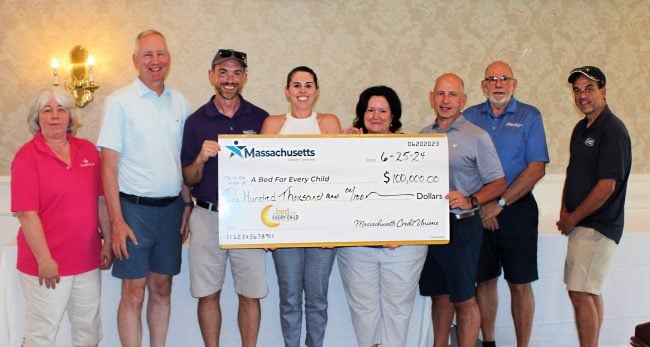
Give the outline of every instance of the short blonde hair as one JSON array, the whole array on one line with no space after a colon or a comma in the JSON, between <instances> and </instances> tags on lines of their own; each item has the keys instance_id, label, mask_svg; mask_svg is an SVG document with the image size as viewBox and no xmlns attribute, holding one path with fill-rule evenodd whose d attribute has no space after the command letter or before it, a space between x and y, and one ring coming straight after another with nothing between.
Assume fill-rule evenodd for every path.
<instances>
[{"instance_id":1,"label":"short blonde hair","mask_svg":"<svg viewBox=\"0 0 650 347\"><path fill-rule=\"evenodd\" d=\"M39 122L39 113L42 108L49 103L52 98L53 98L68 111L70 119L67 129L67 133L74 133L81 125L81 123L74 100L70 94L59 89L47 88L38 91L33 99L28 115L27 119L29 130L33 134L41 130Z\"/></svg>"}]
</instances>

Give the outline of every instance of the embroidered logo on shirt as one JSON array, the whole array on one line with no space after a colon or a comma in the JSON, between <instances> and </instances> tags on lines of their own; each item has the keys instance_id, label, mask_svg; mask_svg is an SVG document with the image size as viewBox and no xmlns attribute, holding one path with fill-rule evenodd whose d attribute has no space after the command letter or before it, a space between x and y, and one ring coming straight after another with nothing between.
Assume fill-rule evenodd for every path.
<instances>
[{"instance_id":1,"label":"embroidered logo on shirt","mask_svg":"<svg viewBox=\"0 0 650 347\"><path fill-rule=\"evenodd\" d=\"M96 166L94 162L90 162L89 160L84 158L80 165L80 167Z\"/></svg>"},{"instance_id":2,"label":"embroidered logo on shirt","mask_svg":"<svg viewBox=\"0 0 650 347\"><path fill-rule=\"evenodd\" d=\"M587 138L584 143L585 145L589 147L593 147L595 143L595 139L591 138Z\"/></svg>"},{"instance_id":3,"label":"embroidered logo on shirt","mask_svg":"<svg viewBox=\"0 0 650 347\"><path fill-rule=\"evenodd\" d=\"M523 127L523 124L519 123L516 123L508 122L504 125L510 127L514 127L518 128Z\"/></svg>"},{"instance_id":4,"label":"embroidered logo on shirt","mask_svg":"<svg viewBox=\"0 0 650 347\"><path fill-rule=\"evenodd\" d=\"M457 147L457 144L456 143L452 143L452 147L455 148Z\"/></svg>"}]
</instances>

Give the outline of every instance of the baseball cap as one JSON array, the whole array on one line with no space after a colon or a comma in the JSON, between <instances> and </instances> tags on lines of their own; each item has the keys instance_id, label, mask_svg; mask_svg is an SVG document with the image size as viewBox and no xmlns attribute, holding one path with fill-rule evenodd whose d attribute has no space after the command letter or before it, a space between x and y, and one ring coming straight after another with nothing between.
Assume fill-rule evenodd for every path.
<instances>
[{"instance_id":1,"label":"baseball cap","mask_svg":"<svg viewBox=\"0 0 650 347\"><path fill-rule=\"evenodd\" d=\"M230 59L235 60L241 63L243 67L247 67L247 57L246 53L238 51L231 49L219 49L215 55L212 61L211 68L225 61Z\"/></svg>"},{"instance_id":2,"label":"baseball cap","mask_svg":"<svg viewBox=\"0 0 650 347\"><path fill-rule=\"evenodd\" d=\"M570 83L574 83L577 78L582 75L591 80L599 82L599 86L601 87L606 85L606 78L604 74L598 67L592 66L584 66L582 67L576 68L571 71L567 81Z\"/></svg>"}]
</instances>

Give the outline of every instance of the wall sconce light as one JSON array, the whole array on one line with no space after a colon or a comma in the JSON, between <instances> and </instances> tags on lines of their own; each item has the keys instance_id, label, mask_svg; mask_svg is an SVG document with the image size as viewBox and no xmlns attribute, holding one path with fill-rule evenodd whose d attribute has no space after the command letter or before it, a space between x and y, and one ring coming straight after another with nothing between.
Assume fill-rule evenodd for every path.
<instances>
[{"instance_id":1,"label":"wall sconce light","mask_svg":"<svg viewBox=\"0 0 650 347\"><path fill-rule=\"evenodd\" d=\"M94 96L94 92L99 86L94 83L93 69L95 64L94 56L88 54L86 50L81 46L77 45L70 52L70 74L64 81L65 87L74 97L76 105L81 108L93 100ZM59 62L56 58L52 58L51 65L53 72L53 78L52 83L55 87L59 85L58 76Z\"/></svg>"}]
</instances>

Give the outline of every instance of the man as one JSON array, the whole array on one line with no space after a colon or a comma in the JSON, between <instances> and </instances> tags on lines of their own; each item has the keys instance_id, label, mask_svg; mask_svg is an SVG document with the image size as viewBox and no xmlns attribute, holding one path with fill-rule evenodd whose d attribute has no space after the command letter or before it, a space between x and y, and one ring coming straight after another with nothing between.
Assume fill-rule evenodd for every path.
<instances>
[{"instance_id":1,"label":"man","mask_svg":"<svg viewBox=\"0 0 650 347\"><path fill-rule=\"evenodd\" d=\"M449 333L455 310L457 314L457 323L460 346L475 346L480 323L480 315L478 306L474 297L476 277L476 270L483 232L479 215L475 212L480 206L497 198L505 191L506 184L496 151L487 133L466 120L461 113L466 101L463 82L459 76L451 73L446 73L437 78L434 88L430 93L430 103L436 114L435 122L423 128L420 133L446 133L449 142L450 190L446 197L449 201L450 211L450 244L430 246L420 280L420 294L432 297L432 316L434 332L434 346L448 346Z\"/></svg>"},{"instance_id":2,"label":"man","mask_svg":"<svg viewBox=\"0 0 650 347\"><path fill-rule=\"evenodd\" d=\"M118 328L122 346L140 346L142 338L141 312L146 290L148 288L147 319L150 337L150 346L164 346L169 323L172 276L180 272L182 242L187 237L188 229L186 224L191 210L189 189L183 185L180 157L183 126L190 110L189 103L184 96L164 83L171 60L164 36L157 31L147 30L137 35L133 62L139 74L134 82L116 91L106 98L102 124L97 144L101 149L103 185L112 228L113 251L115 258L112 275L122 279L122 292L118 310Z\"/></svg>"},{"instance_id":3,"label":"man","mask_svg":"<svg viewBox=\"0 0 650 347\"><path fill-rule=\"evenodd\" d=\"M197 207L191 214L190 225L192 232L189 248L189 260L192 296L198 297L198 319L205 346L219 346L219 340L221 323L220 294L225 275L227 259L230 258L235 287L239 300L238 322L243 347L252 347L256 345L260 323L260 299L268 294L266 278L266 255L263 249L247 249L223 250L219 248L219 219L217 207L218 177L218 161L216 156L220 148L216 140L219 134L257 134L269 113L244 100L240 94L247 80L247 57L245 53L228 49L220 49L214 57L208 77L215 90L215 94L209 101L190 116L185 125L181 158L185 183L192 188Z\"/></svg>"},{"instance_id":4,"label":"man","mask_svg":"<svg viewBox=\"0 0 650 347\"><path fill-rule=\"evenodd\" d=\"M510 66L503 61L495 61L486 68L481 87L487 98L485 102L471 107L463 112L466 119L485 130L490 136L495 146L505 173L507 188L505 193L496 201L489 202L481 207L480 212L485 232L478 267L476 296L481 313L481 327L484 347L495 346L495 324L498 304L497 282L502 267L511 292L511 309L518 347L529 346L535 305L531 283L538 279L537 254L538 226L538 207L532 192L533 186L545 175L545 166L549 159L541 113L533 106L521 102L513 96L517 83Z\"/></svg>"},{"instance_id":5,"label":"man","mask_svg":"<svg viewBox=\"0 0 650 347\"><path fill-rule=\"evenodd\" d=\"M572 84L576 107L586 116L574 128L570 143L570 157L565 180L560 217L556 225L561 232L569 237L564 278L574 311L580 346L598 346L599 333L604 317L603 302L600 290L610 264L622 235L624 222L624 207L627 184L631 168L631 144L628 132L622 121L611 112L606 103L606 77L598 67L584 66L571 71L567 81Z\"/></svg>"}]
</instances>

